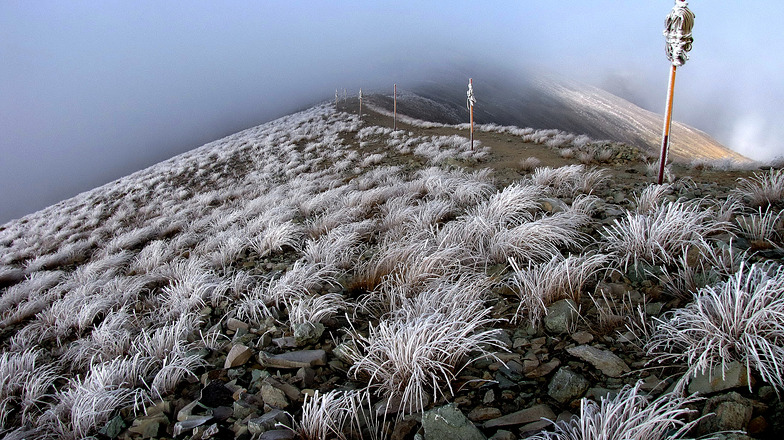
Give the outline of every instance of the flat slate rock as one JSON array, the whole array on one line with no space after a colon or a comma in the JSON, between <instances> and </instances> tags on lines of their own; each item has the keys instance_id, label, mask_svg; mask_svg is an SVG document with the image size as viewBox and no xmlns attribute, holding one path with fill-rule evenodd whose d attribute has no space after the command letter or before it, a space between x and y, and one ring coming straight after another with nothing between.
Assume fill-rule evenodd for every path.
<instances>
[{"instance_id":1,"label":"flat slate rock","mask_svg":"<svg viewBox=\"0 0 784 440\"><path fill-rule=\"evenodd\" d=\"M552 409L548 405L541 404L490 420L484 423L483 428L490 428L502 426L507 426L522 425L541 421L542 419L555 420L556 416Z\"/></svg>"},{"instance_id":2,"label":"flat slate rock","mask_svg":"<svg viewBox=\"0 0 784 440\"><path fill-rule=\"evenodd\" d=\"M592 364L593 366L602 371L604 375L615 378L619 377L623 374L631 371L627 364L619 357L610 351L601 349L587 345L582 345L566 349L569 354Z\"/></svg>"},{"instance_id":3,"label":"flat slate rock","mask_svg":"<svg viewBox=\"0 0 784 440\"><path fill-rule=\"evenodd\" d=\"M273 355L263 352L258 355L260 364L266 367L286 369L291 368L297 368L320 366L326 365L326 352L320 349L318 350L303 350L283 353L278 355Z\"/></svg>"}]
</instances>

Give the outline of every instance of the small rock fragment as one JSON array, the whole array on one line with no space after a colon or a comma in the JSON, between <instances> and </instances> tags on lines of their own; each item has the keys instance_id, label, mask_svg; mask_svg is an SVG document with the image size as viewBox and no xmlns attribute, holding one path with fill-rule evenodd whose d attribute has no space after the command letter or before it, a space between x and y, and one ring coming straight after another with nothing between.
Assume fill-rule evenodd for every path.
<instances>
[{"instance_id":1,"label":"small rock fragment","mask_svg":"<svg viewBox=\"0 0 784 440\"><path fill-rule=\"evenodd\" d=\"M577 311L578 307L571 299L564 299L556 302L547 307L547 311L543 320L545 329L549 332L555 334L562 334L569 333L579 315Z\"/></svg>"},{"instance_id":2,"label":"small rock fragment","mask_svg":"<svg viewBox=\"0 0 784 440\"><path fill-rule=\"evenodd\" d=\"M238 344L232 347L227 356L224 365L224 369L234 368L235 367L240 366L247 362L252 356L252 350L245 346L246 345Z\"/></svg>"},{"instance_id":3,"label":"small rock fragment","mask_svg":"<svg viewBox=\"0 0 784 440\"><path fill-rule=\"evenodd\" d=\"M492 407L482 407L480 408L475 408L468 413L468 419L474 422L480 421L484 421L499 418L502 414L500 409Z\"/></svg>"},{"instance_id":4,"label":"small rock fragment","mask_svg":"<svg viewBox=\"0 0 784 440\"><path fill-rule=\"evenodd\" d=\"M200 426L212 420L213 416L193 416L183 421L179 421L175 424L173 428L173 432L174 436L178 436L183 433Z\"/></svg>"},{"instance_id":5,"label":"small rock fragment","mask_svg":"<svg viewBox=\"0 0 784 440\"><path fill-rule=\"evenodd\" d=\"M555 374L548 387L548 394L558 402L564 404L582 396L591 384L581 375L572 371L568 368L562 367Z\"/></svg>"},{"instance_id":6,"label":"small rock fragment","mask_svg":"<svg viewBox=\"0 0 784 440\"><path fill-rule=\"evenodd\" d=\"M435 408L424 413L422 417L422 423L425 433L425 440L446 440L450 439L471 440L485 440L485 436L453 404Z\"/></svg>"},{"instance_id":7,"label":"small rock fragment","mask_svg":"<svg viewBox=\"0 0 784 440\"><path fill-rule=\"evenodd\" d=\"M291 368L296 369L304 367L310 367L326 365L326 352L320 349L318 350L303 350L284 353L277 355L270 355L264 352L259 354L259 362L266 367L286 369Z\"/></svg>"},{"instance_id":8,"label":"small rock fragment","mask_svg":"<svg viewBox=\"0 0 784 440\"><path fill-rule=\"evenodd\" d=\"M582 345L576 347L568 348L567 351L570 355L575 356L588 362L601 371L604 375L615 378L619 377L623 374L631 371L627 364L615 354L608 350L604 350L588 345Z\"/></svg>"}]
</instances>

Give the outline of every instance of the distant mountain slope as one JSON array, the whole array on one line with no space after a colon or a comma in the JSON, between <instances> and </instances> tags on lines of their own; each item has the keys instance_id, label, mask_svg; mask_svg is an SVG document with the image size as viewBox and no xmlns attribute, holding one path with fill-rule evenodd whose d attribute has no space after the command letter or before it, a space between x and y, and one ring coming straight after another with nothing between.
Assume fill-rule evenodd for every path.
<instances>
[{"instance_id":1,"label":"distant mountain slope","mask_svg":"<svg viewBox=\"0 0 784 440\"><path fill-rule=\"evenodd\" d=\"M639 107L628 101L601 89L572 81L539 77L532 79L503 79L500 74L474 78L474 88L478 102L475 108L475 122L547 129L554 128L578 134L585 134L595 139L605 139L634 145L658 157L661 142L662 116ZM465 80L453 77L420 84L412 88L413 93L401 94L397 108L403 114L425 120L452 124L467 122L468 116L465 104ZM749 159L725 147L702 131L678 122L673 122L670 150L670 159L679 161L729 159L748 163ZM391 96L385 100L391 110Z\"/></svg>"}]
</instances>

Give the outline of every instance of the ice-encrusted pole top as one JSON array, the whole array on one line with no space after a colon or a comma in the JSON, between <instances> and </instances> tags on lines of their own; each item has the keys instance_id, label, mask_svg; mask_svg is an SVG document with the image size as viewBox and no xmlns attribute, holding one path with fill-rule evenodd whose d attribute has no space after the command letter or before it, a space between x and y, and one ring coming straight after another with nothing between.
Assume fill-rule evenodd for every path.
<instances>
[{"instance_id":1,"label":"ice-encrusted pole top","mask_svg":"<svg viewBox=\"0 0 784 440\"><path fill-rule=\"evenodd\" d=\"M475 105L476 101L471 81L469 81L467 93L467 109L471 110L471 107Z\"/></svg>"},{"instance_id":2,"label":"ice-encrusted pole top","mask_svg":"<svg viewBox=\"0 0 784 440\"><path fill-rule=\"evenodd\" d=\"M666 53L668 58L674 66L678 67L683 65L688 59L687 53L691 50L693 41L692 30L694 23L695 14L688 7L688 2L685 0L676 0L675 5L670 13L666 16L664 35L666 39Z\"/></svg>"}]
</instances>

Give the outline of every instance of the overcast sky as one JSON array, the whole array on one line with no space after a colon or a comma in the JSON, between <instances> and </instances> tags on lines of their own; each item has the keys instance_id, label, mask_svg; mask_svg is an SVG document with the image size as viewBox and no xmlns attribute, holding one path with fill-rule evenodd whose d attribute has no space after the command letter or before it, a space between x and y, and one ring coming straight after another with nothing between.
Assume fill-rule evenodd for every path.
<instances>
[{"instance_id":1,"label":"overcast sky","mask_svg":"<svg viewBox=\"0 0 784 440\"><path fill-rule=\"evenodd\" d=\"M673 4L671 0L430 1L176 1L58 1L0 0L0 224L210 141L332 97L336 88L378 88L396 82L400 88L425 78L431 69L450 65L530 68L556 73L602 87L657 113L663 109L669 65L664 54L663 21ZM696 13L692 59L678 71L674 117L705 131L730 148L758 160L784 155L784 36L784 3L780 0L692 0L689 7Z\"/></svg>"}]
</instances>

